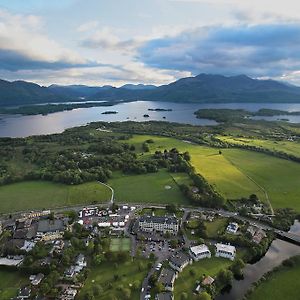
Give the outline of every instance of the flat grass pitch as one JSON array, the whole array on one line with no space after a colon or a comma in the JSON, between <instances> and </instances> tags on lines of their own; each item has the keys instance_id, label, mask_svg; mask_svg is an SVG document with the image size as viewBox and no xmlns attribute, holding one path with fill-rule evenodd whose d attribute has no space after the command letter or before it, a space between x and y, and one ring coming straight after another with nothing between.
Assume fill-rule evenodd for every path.
<instances>
[{"instance_id":1,"label":"flat grass pitch","mask_svg":"<svg viewBox=\"0 0 300 300\"><path fill-rule=\"evenodd\" d=\"M222 155L218 154L218 149L193 144L171 138L143 135L135 135L129 142L135 145L138 152L141 146L146 139L153 139L154 143L150 144L150 154L158 150L170 149L175 147L180 151L188 151L191 155L191 163L200 174L205 177L210 184L227 199L235 199L248 196L254 193L263 201L267 201L265 191L267 192L273 208L290 207L300 212L300 202L299 198L300 190L300 164L260 153L238 149L222 149ZM276 147L275 142L272 146ZM287 146L291 147L290 142Z\"/></svg>"},{"instance_id":2,"label":"flat grass pitch","mask_svg":"<svg viewBox=\"0 0 300 300\"><path fill-rule=\"evenodd\" d=\"M129 251L130 249L130 239L128 238L112 238L110 242L110 251L115 252L120 252Z\"/></svg>"},{"instance_id":3,"label":"flat grass pitch","mask_svg":"<svg viewBox=\"0 0 300 300\"><path fill-rule=\"evenodd\" d=\"M179 188L173 177L165 170L160 170L159 172L139 175L125 175L119 172L113 174L113 178L109 181L109 185L113 187L115 191L115 201L121 203L151 203L168 204L172 203L177 204L188 204L188 201L179 189ZM187 180L188 176L182 173L181 175L177 173L177 180ZM171 188L166 188L167 185Z\"/></svg>"},{"instance_id":4,"label":"flat grass pitch","mask_svg":"<svg viewBox=\"0 0 300 300\"><path fill-rule=\"evenodd\" d=\"M58 207L90 204L96 202L108 202L111 196L111 191L106 187L95 182L82 184L81 185L71 186L49 182L37 181L27 181L29 182L24 182L12 184L0 187L0 212L4 213L9 212L38 209L45 209Z\"/></svg>"}]
</instances>

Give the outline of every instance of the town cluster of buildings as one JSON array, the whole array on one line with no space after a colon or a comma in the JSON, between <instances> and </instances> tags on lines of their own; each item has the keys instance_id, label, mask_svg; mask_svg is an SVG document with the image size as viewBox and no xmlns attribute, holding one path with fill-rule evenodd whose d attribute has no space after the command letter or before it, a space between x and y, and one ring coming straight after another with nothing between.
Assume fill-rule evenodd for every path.
<instances>
[{"instance_id":1,"label":"town cluster of buildings","mask_svg":"<svg viewBox=\"0 0 300 300\"><path fill-rule=\"evenodd\" d=\"M96 207L90 207L84 208L80 211L78 216L79 220L78 222L82 225L88 226L92 226L96 223L99 228L107 228L117 232L119 231L123 231L125 227L129 220L129 214L137 208L134 207L122 206L115 212L110 211L112 210L107 209L103 209Z\"/></svg>"},{"instance_id":2,"label":"town cluster of buildings","mask_svg":"<svg viewBox=\"0 0 300 300\"><path fill-rule=\"evenodd\" d=\"M167 296L165 295L161 296L157 295L157 299L165 299L160 297L169 297L173 290L174 282L178 275L187 265L192 264L193 260L198 261L202 259L211 257L211 252L206 244L200 244L202 245L190 246L188 253L181 251L174 253L168 260L170 268L163 268L158 278L158 282L162 284L165 290L169 292ZM236 253L236 248L232 245L217 243L215 246L215 256L229 259L234 260ZM203 279L202 284L203 286L207 285L211 285L215 280L209 276L208 276ZM196 289L200 290L202 285L198 285ZM168 299L173 299L171 298L165 298Z\"/></svg>"},{"instance_id":3,"label":"town cluster of buildings","mask_svg":"<svg viewBox=\"0 0 300 300\"><path fill-rule=\"evenodd\" d=\"M1 253L6 253L6 256L0 257L0 266L8 266L18 267L22 266L28 252L34 249L37 243L47 245L49 251L45 257L37 259L34 264L42 269L50 264L57 254L62 254L70 245L70 241L64 240L64 232L73 230L69 223L69 218L62 214L51 215L50 211L41 211L39 212L33 212L21 215L21 218L15 219L11 218L1 223L1 231L4 230L10 233L1 245ZM28 285L20 287L18 294L16 299L28 299L32 296L32 292L36 291L45 278L45 274L39 273L30 275L28 279ZM75 263L66 269L62 277L67 280L72 279L86 267L86 261L84 255L80 254L76 258ZM74 284L70 281L70 285L65 283L59 299L70 300L74 300L77 293L77 289L71 286ZM16 256L15 253L23 253Z\"/></svg>"}]
</instances>

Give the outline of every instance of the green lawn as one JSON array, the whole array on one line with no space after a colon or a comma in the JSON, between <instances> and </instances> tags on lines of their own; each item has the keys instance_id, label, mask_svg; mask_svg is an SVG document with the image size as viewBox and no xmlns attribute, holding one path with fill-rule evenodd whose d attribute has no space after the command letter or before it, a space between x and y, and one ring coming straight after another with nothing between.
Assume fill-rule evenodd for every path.
<instances>
[{"instance_id":1,"label":"green lawn","mask_svg":"<svg viewBox=\"0 0 300 300\"><path fill-rule=\"evenodd\" d=\"M215 218L212 222L208 222L210 221L205 222L206 230L208 237L208 238L212 238L217 236L224 231L225 228L228 222L228 219L226 218Z\"/></svg>"},{"instance_id":2,"label":"green lawn","mask_svg":"<svg viewBox=\"0 0 300 300\"><path fill-rule=\"evenodd\" d=\"M96 202L102 202L107 201L111 198L111 193L109 189L95 182L91 183L87 183L75 186L70 186L66 185L40 181L27 181L29 182L24 182L12 184L0 187L0 212L4 213L17 211L50 208L75 205L80 204L90 204Z\"/></svg>"},{"instance_id":3,"label":"green lawn","mask_svg":"<svg viewBox=\"0 0 300 300\"><path fill-rule=\"evenodd\" d=\"M174 297L176 299L181 299L182 292L186 292L188 295L188 299L197 299L193 292L196 287L196 281L200 281L203 274L207 275L214 276L222 269L227 268L232 262L229 260L213 257L209 259L203 259L197 262L195 262L191 265L186 267L181 273L179 273L178 277L175 282ZM189 272L193 270L195 274L194 276Z\"/></svg>"},{"instance_id":4,"label":"green lawn","mask_svg":"<svg viewBox=\"0 0 300 300\"><path fill-rule=\"evenodd\" d=\"M289 268L285 268L273 274L265 281L258 285L258 286L254 291L249 298L249 300L266 300L264 299L281 300L283 299L288 300L294 300L299 299L300 291L299 279L300 277L300 265L298 262L295 267Z\"/></svg>"},{"instance_id":5,"label":"green lawn","mask_svg":"<svg viewBox=\"0 0 300 300\"><path fill-rule=\"evenodd\" d=\"M110 242L110 249L112 252L129 251L130 249L131 243L129 238L112 238Z\"/></svg>"},{"instance_id":6,"label":"green lawn","mask_svg":"<svg viewBox=\"0 0 300 300\"><path fill-rule=\"evenodd\" d=\"M119 264L115 267L114 263L106 262L101 264L100 266L91 268L91 272L90 272L86 281L79 295L79 300L83 299L87 291L91 291L94 285L100 286L103 288L103 292L99 296L95 296L95 300L119 299L123 299L124 297L122 289L129 289L131 284L137 288L132 288L130 299L134 300L138 300L140 295L140 291L142 282L146 275L148 271L147 260L137 259L134 261L129 261L125 263ZM118 275L118 278L116 279L115 275Z\"/></svg>"},{"instance_id":7,"label":"green lawn","mask_svg":"<svg viewBox=\"0 0 300 300\"><path fill-rule=\"evenodd\" d=\"M0 299L3 300L7 300L12 298L16 296L18 292L19 287L29 282L26 281L28 281L26 276L23 276L19 273L15 271L8 271L1 269L0 270Z\"/></svg>"},{"instance_id":8,"label":"green lawn","mask_svg":"<svg viewBox=\"0 0 300 300\"><path fill-rule=\"evenodd\" d=\"M109 180L109 184L114 188L115 192L115 198L117 202L127 203L150 203L167 204L171 203L180 204L188 204L188 201L179 189L178 185L174 181L171 175L165 170L160 170L159 172L140 175L126 175L119 173L114 173L113 178Z\"/></svg>"}]
</instances>

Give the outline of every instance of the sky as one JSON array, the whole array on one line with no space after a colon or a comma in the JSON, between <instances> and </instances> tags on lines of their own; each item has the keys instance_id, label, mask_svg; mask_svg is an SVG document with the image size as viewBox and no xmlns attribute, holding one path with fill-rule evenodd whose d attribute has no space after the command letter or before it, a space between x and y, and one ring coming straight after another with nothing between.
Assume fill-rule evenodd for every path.
<instances>
[{"instance_id":1,"label":"sky","mask_svg":"<svg viewBox=\"0 0 300 300\"><path fill-rule=\"evenodd\" d=\"M120 86L126 83L139 83L160 85L169 83L183 77L193 76L203 73L230 75L244 74L253 78L272 79L300 85L300 1L294 0L130 0L0 0L0 78L11 81L16 80L26 80L47 86L51 84L83 84L96 86L109 85Z\"/></svg>"}]
</instances>

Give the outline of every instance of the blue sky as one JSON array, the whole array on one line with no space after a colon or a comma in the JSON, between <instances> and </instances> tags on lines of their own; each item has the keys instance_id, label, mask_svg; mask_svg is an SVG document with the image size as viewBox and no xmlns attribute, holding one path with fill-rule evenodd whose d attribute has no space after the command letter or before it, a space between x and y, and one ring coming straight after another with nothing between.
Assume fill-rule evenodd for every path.
<instances>
[{"instance_id":1,"label":"blue sky","mask_svg":"<svg viewBox=\"0 0 300 300\"><path fill-rule=\"evenodd\" d=\"M165 84L182 77L196 75L200 73L212 73L228 75L244 74L257 78L270 78L300 85L300 4L295 0L276 1L272 0L113 0L106 1L100 0L0 0L0 78L10 80L28 80L44 85L55 84L77 84L100 85L111 84L117 86L127 83Z\"/></svg>"}]
</instances>

